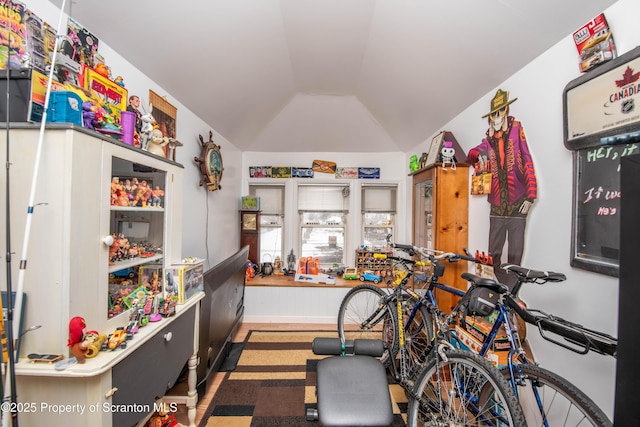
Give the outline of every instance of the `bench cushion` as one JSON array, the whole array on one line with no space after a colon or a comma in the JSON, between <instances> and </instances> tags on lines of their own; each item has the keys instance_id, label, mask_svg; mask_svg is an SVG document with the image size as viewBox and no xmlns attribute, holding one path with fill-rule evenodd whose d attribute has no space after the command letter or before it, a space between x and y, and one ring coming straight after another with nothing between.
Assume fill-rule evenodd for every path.
<instances>
[{"instance_id":1,"label":"bench cushion","mask_svg":"<svg viewBox=\"0 0 640 427\"><path fill-rule=\"evenodd\" d=\"M328 427L378 427L391 425L393 419L393 415L385 367L373 356L354 356L331 357L318 361L316 394L317 392L319 420L322 424Z\"/></svg>"}]
</instances>

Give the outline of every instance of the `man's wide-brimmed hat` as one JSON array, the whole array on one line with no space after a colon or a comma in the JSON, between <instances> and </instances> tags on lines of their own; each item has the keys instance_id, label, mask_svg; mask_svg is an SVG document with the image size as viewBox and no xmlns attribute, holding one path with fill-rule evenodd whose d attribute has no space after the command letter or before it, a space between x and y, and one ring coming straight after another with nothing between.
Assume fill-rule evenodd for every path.
<instances>
[{"instance_id":1,"label":"man's wide-brimmed hat","mask_svg":"<svg viewBox=\"0 0 640 427\"><path fill-rule=\"evenodd\" d=\"M500 89L498 89L495 95L491 101L491 111L488 113L482 116L482 118L486 118L491 114L509 105L517 100L517 97L509 101L509 93Z\"/></svg>"}]
</instances>

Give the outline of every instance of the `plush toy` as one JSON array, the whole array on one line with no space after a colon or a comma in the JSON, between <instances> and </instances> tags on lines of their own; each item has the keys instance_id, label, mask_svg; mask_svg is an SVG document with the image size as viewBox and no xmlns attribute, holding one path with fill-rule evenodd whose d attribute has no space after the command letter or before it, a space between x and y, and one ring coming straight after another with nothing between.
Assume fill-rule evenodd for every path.
<instances>
[{"instance_id":1,"label":"plush toy","mask_svg":"<svg viewBox=\"0 0 640 427\"><path fill-rule=\"evenodd\" d=\"M84 332L86 325L84 318L77 316L71 319L69 325L69 338L67 346L70 347L71 354L77 358L78 363L84 363L89 346L90 343L85 339Z\"/></svg>"}]
</instances>

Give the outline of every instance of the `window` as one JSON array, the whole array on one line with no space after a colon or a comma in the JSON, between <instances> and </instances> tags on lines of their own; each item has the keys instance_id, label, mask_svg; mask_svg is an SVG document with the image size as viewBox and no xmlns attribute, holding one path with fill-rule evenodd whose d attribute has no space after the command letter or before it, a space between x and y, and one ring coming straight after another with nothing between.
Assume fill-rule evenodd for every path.
<instances>
[{"instance_id":1,"label":"window","mask_svg":"<svg viewBox=\"0 0 640 427\"><path fill-rule=\"evenodd\" d=\"M345 266L345 254L346 218L349 202L349 185L299 185L298 190L298 206L300 218L300 257L310 257L319 259L322 268L328 268L336 264Z\"/></svg>"},{"instance_id":2,"label":"window","mask_svg":"<svg viewBox=\"0 0 640 427\"><path fill-rule=\"evenodd\" d=\"M394 235L397 198L397 185L363 185L361 191L362 221L362 243L366 246L373 249L386 247L386 239L389 234Z\"/></svg>"},{"instance_id":3,"label":"window","mask_svg":"<svg viewBox=\"0 0 640 427\"><path fill-rule=\"evenodd\" d=\"M249 194L260 198L261 219L260 224L260 262L265 261L273 261L277 256L283 261L283 235L284 213L284 185L249 185Z\"/></svg>"}]
</instances>

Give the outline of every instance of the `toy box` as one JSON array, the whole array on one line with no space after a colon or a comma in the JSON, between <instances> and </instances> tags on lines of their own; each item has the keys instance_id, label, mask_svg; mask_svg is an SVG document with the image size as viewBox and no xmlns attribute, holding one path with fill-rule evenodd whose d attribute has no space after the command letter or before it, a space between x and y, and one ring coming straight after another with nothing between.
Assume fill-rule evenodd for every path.
<instances>
[{"instance_id":1,"label":"toy box","mask_svg":"<svg viewBox=\"0 0 640 427\"><path fill-rule=\"evenodd\" d=\"M165 286L165 297L170 296L177 296L178 304L183 304L192 296L204 289L203 273L204 275L203 261L197 263L177 265L173 265L167 268L165 272L166 283Z\"/></svg>"},{"instance_id":2,"label":"toy box","mask_svg":"<svg viewBox=\"0 0 640 427\"><path fill-rule=\"evenodd\" d=\"M82 126L82 99L75 93L67 91L50 92L49 105L47 115L47 122L73 123Z\"/></svg>"},{"instance_id":3,"label":"toy box","mask_svg":"<svg viewBox=\"0 0 640 427\"><path fill-rule=\"evenodd\" d=\"M152 294L158 294L163 292L164 286L164 280L162 272L162 265L144 265L139 268L139 285L143 287Z\"/></svg>"},{"instance_id":4,"label":"toy box","mask_svg":"<svg viewBox=\"0 0 640 427\"><path fill-rule=\"evenodd\" d=\"M96 72L95 70L86 68L85 73L85 88L90 91L92 98L100 101L101 106L106 109L112 109L111 113L120 119L120 112L126 110L128 98L128 90Z\"/></svg>"},{"instance_id":5,"label":"toy box","mask_svg":"<svg viewBox=\"0 0 640 427\"><path fill-rule=\"evenodd\" d=\"M617 56L612 34L610 30L604 14L601 13L572 34L580 59L580 71L584 72L602 63L613 59Z\"/></svg>"}]
</instances>

